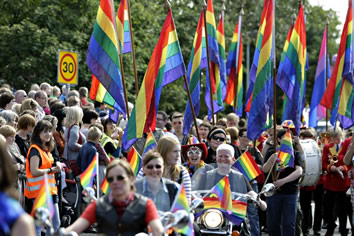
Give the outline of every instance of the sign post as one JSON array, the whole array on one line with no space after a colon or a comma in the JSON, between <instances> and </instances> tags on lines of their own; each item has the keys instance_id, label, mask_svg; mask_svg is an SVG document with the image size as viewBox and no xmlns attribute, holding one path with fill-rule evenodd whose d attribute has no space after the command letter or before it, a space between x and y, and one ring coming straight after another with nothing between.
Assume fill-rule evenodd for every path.
<instances>
[{"instance_id":1,"label":"sign post","mask_svg":"<svg viewBox=\"0 0 354 236\"><path fill-rule=\"evenodd\" d=\"M59 84L74 85L74 86L78 84L78 53L59 49L58 54L58 64L57 81Z\"/></svg>"}]
</instances>

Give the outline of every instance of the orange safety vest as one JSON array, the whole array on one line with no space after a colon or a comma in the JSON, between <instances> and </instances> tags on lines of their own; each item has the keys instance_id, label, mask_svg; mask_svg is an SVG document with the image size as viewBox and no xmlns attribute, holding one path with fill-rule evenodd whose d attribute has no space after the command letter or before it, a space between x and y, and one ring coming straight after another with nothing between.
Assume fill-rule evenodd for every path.
<instances>
[{"instance_id":1,"label":"orange safety vest","mask_svg":"<svg viewBox=\"0 0 354 236\"><path fill-rule=\"evenodd\" d=\"M26 162L26 174L27 178L25 186L24 194L28 199L36 198L40 188L41 181L43 180L44 176L33 176L30 171L29 159L29 155L32 149L33 148L34 148L38 151L39 151L42 164L39 168L40 169L48 169L52 167L52 162L53 164L54 160L50 152L47 152L41 149L38 145L34 144L29 148L27 155ZM54 173L48 173L48 179L49 189L52 195L56 195L57 194L57 190L55 178Z\"/></svg>"}]
</instances>

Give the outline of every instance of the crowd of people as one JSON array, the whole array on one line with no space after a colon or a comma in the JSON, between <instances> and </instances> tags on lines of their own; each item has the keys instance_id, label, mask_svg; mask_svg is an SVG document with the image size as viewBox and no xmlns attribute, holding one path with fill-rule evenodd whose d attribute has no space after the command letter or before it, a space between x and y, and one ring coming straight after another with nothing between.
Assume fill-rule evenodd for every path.
<instances>
[{"instance_id":1,"label":"crowd of people","mask_svg":"<svg viewBox=\"0 0 354 236\"><path fill-rule=\"evenodd\" d=\"M108 110L104 104L88 99L88 89L84 87L74 90L66 91L66 87L59 88L46 83L40 85L32 84L30 91L14 90L3 84L0 90L0 235L20 235L22 231L29 235L42 235L43 229L35 225L30 215L34 201L39 192L41 182L45 175L48 177L49 191L54 202L53 230L57 231L62 223L58 202L62 197L61 190L65 189L65 184L57 185L62 179L55 177L60 173L65 176L69 169L75 177L84 172L98 152L99 159L98 178L101 183L105 177L110 187L110 192L87 206L80 217L66 228L67 232L74 231L79 233L93 227L99 232L109 235L132 235L149 230L154 235L160 235L165 231L159 217L164 213L170 210L180 186L184 185L188 202L192 201L193 191L212 189L225 176L229 177L231 191L249 195L256 198L265 183L273 183L276 188L273 194L261 199L258 206L248 205L246 218L244 234L255 236L265 232L271 235L308 235L311 231L318 236L322 227L326 228L326 235L333 235L336 227L335 220L339 218L339 234L348 236L347 217L352 222L354 199L354 171L352 163L354 159L354 141L351 130L342 131L340 127L331 128L325 136L320 136L313 128L303 127L298 135L288 121L276 128L276 138L272 128L266 130L258 140L249 140L247 134L247 120L239 117L234 113L230 113L224 118L219 117L215 125L207 118L199 119L188 135L183 135L183 113L176 111L168 115L163 110L156 113L156 128L153 133L157 147L142 155L142 167L136 177L127 160L128 150L122 150L122 139L127 121L120 117L117 123L110 119ZM310 186L300 186L301 177L306 173L306 154L301 140L312 140L315 146L311 149L317 156L317 163L323 168L318 171L318 181ZM278 173L276 168L278 148L289 129L292 134L294 154L294 167L287 167ZM234 163L245 151L249 152L262 173L255 179L250 181L234 167ZM137 152L143 154L147 133L133 145ZM311 202L315 202L315 213L312 217ZM352 189L352 199L347 194L347 189ZM49 228L45 234L50 235Z\"/></svg>"}]
</instances>

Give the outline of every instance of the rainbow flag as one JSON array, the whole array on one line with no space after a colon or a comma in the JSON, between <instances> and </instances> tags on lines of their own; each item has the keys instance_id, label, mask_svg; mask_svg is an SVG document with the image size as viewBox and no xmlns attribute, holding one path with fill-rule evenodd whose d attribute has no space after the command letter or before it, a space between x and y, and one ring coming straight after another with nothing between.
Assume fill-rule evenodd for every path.
<instances>
[{"instance_id":1,"label":"rainbow flag","mask_svg":"<svg viewBox=\"0 0 354 236\"><path fill-rule=\"evenodd\" d=\"M206 62L203 63L202 59L203 51L203 38L205 39L204 13L204 12L202 9L200 16L197 27L195 35L191 54L187 72L187 79L189 82L189 88L192 100L192 102L196 117L199 113L200 109L200 98L201 76L201 70L207 66ZM186 135L188 134L194 122L191 108L189 103L187 100L183 124L183 134Z\"/></svg>"},{"instance_id":2,"label":"rainbow flag","mask_svg":"<svg viewBox=\"0 0 354 236\"><path fill-rule=\"evenodd\" d=\"M208 108L208 116L210 120L212 117L211 108L210 91L212 94L212 98L214 114L215 114L223 110L223 102L225 98L226 94L226 79L225 48L224 25L223 23L224 19L221 14L217 29L216 25L212 0L208 0L207 5L208 3L206 14L206 25L208 40L208 45L210 61L211 89L210 87L209 76L209 71L207 70L207 75L205 95L205 101Z\"/></svg>"},{"instance_id":3,"label":"rainbow flag","mask_svg":"<svg viewBox=\"0 0 354 236\"><path fill-rule=\"evenodd\" d=\"M211 191L213 195L214 193L217 197L219 199L221 208L231 212L232 210L232 198L231 193L229 180L228 176L226 176L218 182L213 188Z\"/></svg>"},{"instance_id":4,"label":"rainbow flag","mask_svg":"<svg viewBox=\"0 0 354 236\"><path fill-rule=\"evenodd\" d=\"M294 123L298 135L300 130L301 124L301 116L304 105L305 85L305 79L307 57L306 38L306 34L304 16L303 5L301 5L298 14L294 27L292 31L289 43L286 52L283 64L282 72L278 76L277 81L277 85L284 91L286 99L287 105L284 110L283 119L291 119Z\"/></svg>"},{"instance_id":5,"label":"rainbow flag","mask_svg":"<svg viewBox=\"0 0 354 236\"><path fill-rule=\"evenodd\" d=\"M97 174L97 157L98 153L97 152L95 156L89 165L86 169L81 175L80 173L80 181L83 188L84 189L87 187L91 187L93 186L93 182L94 178Z\"/></svg>"},{"instance_id":6,"label":"rainbow flag","mask_svg":"<svg viewBox=\"0 0 354 236\"><path fill-rule=\"evenodd\" d=\"M354 92L353 85L354 87L353 74L353 62L352 23L353 25L352 16L352 2L350 0L345 23L343 29L335 66L326 90L323 96L320 104L331 110L332 116L336 116L331 121L334 126L334 124L338 113L339 122L340 121L343 127L348 128L354 124L354 105L353 101L354 97Z\"/></svg>"},{"instance_id":7,"label":"rainbow flag","mask_svg":"<svg viewBox=\"0 0 354 236\"><path fill-rule=\"evenodd\" d=\"M225 102L230 105L235 107L235 112L238 116L242 116L243 108L243 64L242 66L243 54L242 35L241 31L242 19L242 14L239 17L238 23L235 28L227 59L226 68L227 66L227 73L229 76L227 84L227 91L225 99ZM234 106L234 99L236 95L237 97L236 106ZM237 81L237 90L235 94L235 81ZM237 73L237 80L236 77L236 71Z\"/></svg>"},{"instance_id":8,"label":"rainbow flag","mask_svg":"<svg viewBox=\"0 0 354 236\"><path fill-rule=\"evenodd\" d=\"M258 34L257 32L256 46L252 63L250 71L250 77L248 89L246 95L246 113L248 114L250 110L251 104L254 85L255 81L256 81L256 77L258 65L260 51L261 49L264 32L265 27L266 23L266 16L268 8L268 2L271 0L264 0L263 8L259 25Z\"/></svg>"},{"instance_id":9,"label":"rainbow flag","mask_svg":"<svg viewBox=\"0 0 354 236\"><path fill-rule=\"evenodd\" d=\"M88 67L93 75L100 81L114 99L117 104L116 108L125 118L126 111L123 86L121 76L121 67L119 59L118 41L116 28L113 16L114 9L113 0L101 0L93 30L87 54L86 60Z\"/></svg>"},{"instance_id":10,"label":"rainbow flag","mask_svg":"<svg viewBox=\"0 0 354 236\"><path fill-rule=\"evenodd\" d=\"M100 186L100 187L103 193L106 194L110 191L110 189L108 181L106 179L105 177Z\"/></svg>"},{"instance_id":11,"label":"rainbow flag","mask_svg":"<svg viewBox=\"0 0 354 236\"><path fill-rule=\"evenodd\" d=\"M128 4L128 0L121 0L117 14L116 20L117 24L118 39L120 44L120 48L122 53L123 54L131 52L131 41L130 32L129 19Z\"/></svg>"},{"instance_id":12,"label":"rainbow flag","mask_svg":"<svg viewBox=\"0 0 354 236\"><path fill-rule=\"evenodd\" d=\"M142 160L140 156L133 146L129 152L128 152L127 156L127 160L130 164L132 168L135 175L136 177L142 165Z\"/></svg>"},{"instance_id":13,"label":"rainbow flag","mask_svg":"<svg viewBox=\"0 0 354 236\"><path fill-rule=\"evenodd\" d=\"M317 122L322 119L326 117L326 109L320 103L322 97L326 89L326 81L330 74L330 70L329 59L328 55L326 55L327 45L327 25L324 30L323 37L319 57L316 72L311 101L310 111L309 118L309 127L317 127ZM326 76L326 69L328 73Z\"/></svg>"},{"instance_id":14,"label":"rainbow flag","mask_svg":"<svg viewBox=\"0 0 354 236\"><path fill-rule=\"evenodd\" d=\"M279 149L278 155L277 166L278 167L277 169L281 171L287 167L291 167L294 168L294 151L292 143L292 139L290 129L288 129L284 137Z\"/></svg>"},{"instance_id":15,"label":"rainbow flag","mask_svg":"<svg viewBox=\"0 0 354 236\"><path fill-rule=\"evenodd\" d=\"M89 95L91 100L97 101L101 103L104 103L110 107L114 108L112 107L118 106L114 99L111 95L104 87L94 75L92 73L92 81Z\"/></svg>"},{"instance_id":16,"label":"rainbow flag","mask_svg":"<svg viewBox=\"0 0 354 236\"><path fill-rule=\"evenodd\" d=\"M232 200L232 210L231 214L222 208L220 202L217 198L213 197L205 197L203 198L204 202L204 209L206 209L215 208L220 210L224 213L223 215L236 225L240 225L244 220L246 216L247 210L247 203L242 201Z\"/></svg>"},{"instance_id":17,"label":"rainbow flag","mask_svg":"<svg viewBox=\"0 0 354 236\"><path fill-rule=\"evenodd\" d=\"M233 166L237 168L248 180L249 181L251 181L257 177L262 173L257 164L248 150L239 157Z\"/></svg>"},{"instance_id":18,"label":"rainbow flag","mask_svg":"<svg viewBox=\"0 0 354 236\"><path fill-rule=\"evenodd\" d=\"M184 185L185 184L181 184L180 188L177 194L173 203L170 211L173 213L179 210L186 210L189 215L189 221L187 226L180 230L178 230L179 233L183 233L185 235L194 235L194 231L193 224L194 219L191 213L190 212L189 204L187 198L186 191Z\"/></svg>"},{"instance_id":19,"label":"rainbow flag","mask_svg":"<svg viewBox=\"0 0 354 236\"><path fill-rule=\"evenodd\" d=\"M257 139L262 133L266 129L267 121L272 113L273 107L273 65L272 60L275 55L275 44L273 38L274 15L273 6L274 8L273 0L265 1L266 14L263 22L261 26L262 30L258 31L263 35L259 38L262 39L257 66L256 78L252 92L247 129L248 130L247 134L250 139L253 140Z\"/></svg>"},{"instance_id":20,"label":"rainbow flag","mask_svg":"<svg viewBox=\"0 0 354 236\"><path fill-rule=\"evenodd\" d=\"M39 208L39 207L43 207L49 210L49 212L52 219L55 213L54 210L54 205L51 193L50 194L48 179L48 175L45 173L40 186L40 189L32 207L31 216L35 217L35 210Z\"/></svg>"},{"instance_id":21,"label":"rainbow flag","mask_svg":"<svg viewBox=\"0 0 354 236\"><path fill-rule=\"evenodd\" d=\"M150 130L154 131L156 123L156 114L159 102L162 87L172 82L181 77L185 74L185 68L176 30L172 15L172 11L169 9L163 27L160 34L159 40L154 49L146 72L134 107L129 120L122 140L123 146L123 150L128 150L131 145L146 132Z\"/></svg>"},{"instance_id":22,"label":"rainbow flag","mask_svg":"<svg viewBox=\"0 0 354 236\"><path fill-rule=\"evenodd\" d=\"M147 136L144 147L142 156L144 157L145 154L150 150L154 148L156 148L157 144L155 139L153 133L150 131Z\"/></svg>"}]
</instances>

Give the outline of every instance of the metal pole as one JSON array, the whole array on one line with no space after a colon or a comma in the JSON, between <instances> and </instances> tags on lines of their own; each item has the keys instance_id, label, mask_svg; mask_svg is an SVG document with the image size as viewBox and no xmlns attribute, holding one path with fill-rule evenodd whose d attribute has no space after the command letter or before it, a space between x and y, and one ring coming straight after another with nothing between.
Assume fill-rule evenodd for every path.
<instances>
[{"instance_id":1,"label":"metal pole","mask_svg":"<svg viewBox=\"0 0 354 236\"><path fill-rule=\"evenodd\" d=\"M327 79L328 73L328 65L327 61L328 53L328 30L329 20L327 16L326 25L326 41L325 58L326 62L325 63L325 68L326 68L325 72L325 76L326 80L325 79L326 87L327 89L328 83L328 77ZM328 132L328 120L329 112L326 106L326 132Z\"/></svg>"}]
</instances>

